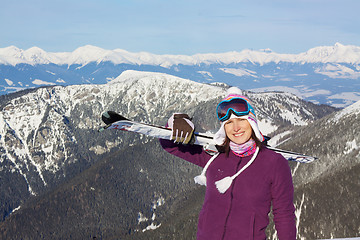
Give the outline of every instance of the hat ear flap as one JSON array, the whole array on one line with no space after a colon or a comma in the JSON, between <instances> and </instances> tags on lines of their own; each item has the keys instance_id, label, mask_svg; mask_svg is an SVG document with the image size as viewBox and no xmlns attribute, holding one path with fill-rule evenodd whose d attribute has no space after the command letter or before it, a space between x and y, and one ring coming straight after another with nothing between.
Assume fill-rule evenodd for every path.
<instances>
[{"instance_id":1,"label":"hat ear flap","mask_svg":"<svg viewBox=\"0 0 360 240\"><path fill-rule=\"evenodd\" d=\"M260 131L256 120L249 116L247 119L255 134L255 135L260 142L263 142L265 140L261 132Z\"/></svg>"},{"instance_id":2,"label":"hat ear flap","mask_svg":"<svg viewBox=\"0 0 360 240\"><path fill-rule=\"evenodd\" d=\"M218 131L215 134L213 138L214 140L215 144L220 146L224 144L224 142L225 144L226 134L224 126L226 122L225 120L224 122L222 122L220 127Z\"/></svg>"}]
</instances>

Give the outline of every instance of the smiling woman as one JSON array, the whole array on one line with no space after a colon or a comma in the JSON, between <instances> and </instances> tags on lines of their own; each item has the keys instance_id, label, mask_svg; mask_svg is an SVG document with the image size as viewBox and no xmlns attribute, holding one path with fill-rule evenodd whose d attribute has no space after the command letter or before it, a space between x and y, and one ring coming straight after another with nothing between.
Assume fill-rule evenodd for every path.
<instances>
[{"instance_id":1,"label":"smiling woman","mask_svg":"<svg viewBox=\"0 0 360 240\"><path fill-rule=\"evenodd\" d=\"M176 137L170 140L160 140L162 147L168 152L203 168L201 175L195 177L195 182L206 186L205 201L199 216L198 225L197 239L209 240L214 239L251 239L262 240L266 239L265 229L269 223L268 216L272 206L277 235L280 240L296 240L295 209L293 203L293 188L291 172L286 159L280 155L268 149L262 144L264 138L258 126L255 112L250 100L242 95L240 90L236 88L229 88L227 97L220 102L217 107L217 116L221 123L221 127L215 135L214 140L219 147L219 153L212 157L199 146L188 144L194 129L194 125L186 114L175 114L168 120L168 126L172 128L173 133Z\"/></svg>"}]
</instances>

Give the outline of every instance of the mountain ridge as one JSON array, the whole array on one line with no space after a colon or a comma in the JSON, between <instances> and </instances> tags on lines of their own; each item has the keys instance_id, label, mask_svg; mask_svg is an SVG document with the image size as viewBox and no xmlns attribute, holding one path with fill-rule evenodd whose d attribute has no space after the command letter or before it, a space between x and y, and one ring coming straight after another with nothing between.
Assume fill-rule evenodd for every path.
<instances>
[{"instance_id":1,"label":"mountain ridge","mask_svg":"<svg viewBox=\"0 0 360 240\"><path fill-rule=\"evenodd\" d=\"M64 86L84 84L104 84L116 78L128 70L163 73L198 82L212 84L221 83L250 91L258 92L277 91L290 92L308 101L318 104L325 104L337 107L345 107L360 99L360 47L337 43L333 46L316 47L300 54L279 54L266 49L257 51L246 49L240 52L197 54L191 56L181 55L160 55L144 52L134 53L120 49L108 50L89 45L78 48L72 52L47 52L37 47L23 50L13 46L5 48L0 48L0 95L41 86Z\"/></svg>"},{"instance_id":2,"label":"mountain ridge","mask_svg":"<svg viewBox=\"0 0 360 240\"><path fill-rule=\"evenodd\" d=\"M360 47L352 45L343 45L339 42L332 46L321 46L310 49L305 52L297 54L284 54L276 53L270 50L253 50L245 49L240 52L235 51L222 53L214 53L187 55L170 55L166 54L160 55L144 52L133 53L122 49L107 50L102 48L90 45L81 46L72 52L47 52L37 47L32 47L26 50L20 49L15 46L0 48L0 64L5 64L14 65L24 63L32 65L41 64L47 64L72 65L74 64L85 65L91 62L99 63L108 61L117 64L157 65L168 68L173 65L193 65L219 63L228 64L232 63L247 62L258 63L262 65L266 63L273 62L277 63L284 62L317 63L317 62L326 63L330 62L337 63L341 63L360 64Z\"/></svg>"}]
</instances>

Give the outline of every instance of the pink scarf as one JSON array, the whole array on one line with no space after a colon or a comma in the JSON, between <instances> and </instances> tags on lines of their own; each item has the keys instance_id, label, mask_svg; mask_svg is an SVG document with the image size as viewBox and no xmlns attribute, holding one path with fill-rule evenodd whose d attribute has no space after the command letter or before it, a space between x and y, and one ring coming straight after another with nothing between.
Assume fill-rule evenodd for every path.
<instances>
[{"instance_id":1,"label":"pink scarf","mask_svg":"<svg viewBox=\"0 0 360 240\"><path fill-rule=\"evenodd\" d=\"M252 139L250 139L250 140L242 144L237 144L231 141L230 142L230 148L234 154L240 157L244 157L252 155L256 150L256 142Z\"/></svg>"}]
</instances>

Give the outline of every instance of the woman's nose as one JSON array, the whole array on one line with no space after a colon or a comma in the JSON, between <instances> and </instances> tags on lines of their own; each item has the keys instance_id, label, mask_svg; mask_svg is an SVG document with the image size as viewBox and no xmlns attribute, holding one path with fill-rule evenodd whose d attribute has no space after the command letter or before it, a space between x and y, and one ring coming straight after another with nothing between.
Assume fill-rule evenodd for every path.
<instances>
[{"instance_id":1,"label":"woman's nose","mask_svg":"<svg viewBox=\"0 0 360 240\"><path fill-rule=\"evenodd\" d=\"M241 129L241 125L236 121L235 120L234 127L234 131L236 132L240 130Z\"/></svg>"}]
</instances>

